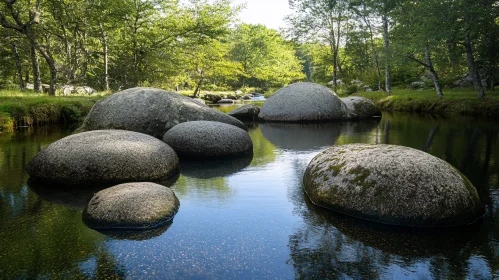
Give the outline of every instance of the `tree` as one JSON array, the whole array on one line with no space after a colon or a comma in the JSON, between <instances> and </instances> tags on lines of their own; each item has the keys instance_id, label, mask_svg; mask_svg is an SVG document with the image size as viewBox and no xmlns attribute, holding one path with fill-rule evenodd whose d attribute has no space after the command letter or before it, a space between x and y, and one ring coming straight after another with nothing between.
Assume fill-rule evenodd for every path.
<instances>
[{"instance_id":1,"label":"tree","mask_svg":"<svg viewBox=\"0 0 499 280\"><path fill-rule=\"evenodd\" d=\"M192 48L186 56L187 60L185 62L189 67L187 70L188 75L196 84L194 92L194 96L198 96L202 88L202 84L206 81L214 82L218 81L237 80L237 76L242 73L242 67L240 63L230 60L229 55L230 45L217 40L209 39L209 42L202 45L193 43Z\"/></svg>"},{"instance_id":2,"label":"tree","mask_svg":"<svg viewBox=\"0 0 499 280\"><path fill-rule=\"evenodd\" d=\"M427 69L432 77L435 89L440 99L444 97L437 72L432 61L431 49L442 44L442 38L439 33L440 29L438 22L440 18L434 14L438 13L438 9L424 1L404 1L398 8L395 14L398 24L395 29L396 37L399 41L399 47L402 48L402 55L415 62Z\"/></svg>"},{"instance_id":3,"label":"tree","mask_svg":"<svg viewBox=\"0 0 499 280\"><path fill-rule=\"evenodd\" d=\"M38 33L35 25L40 24L41 11L40 0L37 0L34 7L15 5L18 0L2 0L5 11L0 10L0 24L5 28L16 31L26 36L30 43L32 50L33 61L36 61L36 50L43 56L49 67L50 71L50 85L49 94L55 95L55 86L57 79L57 70L55 64L55 60L49 47L48 42L44 44L41 43L38 37ZM34 64L33 70L35 71L37 67ZM48 41L48 36L47 36L45 41Z\"/></svg>"},{"instance_id":4,"label":"tree","mask_svg":"<svg viewBox=\"0 0 499 280\"><path fill-rule=\"evenodd\" d=\"M240 86L246 85L263 87L272 86L282 86L297 80L301 80L306 77L302 72L302 66L300 61L296 58L294 48L281 37L275 30L269 29L262 25L241 24L234 29L231 39L233 43L231 51L231 58L242 65L243 72L240 76Z\"/></svg>"},{"instance_id":5,"label":"tree","mask_svg":"<svg viewBox=\"0 0 499 280\"><path fill-rule=\"evenodd\" d=\"M331 50L332 58L333 86L336 90L337 85L339 66L339 56L341 43L344 38L344 26L350 15L348 8L348 1L344 0L338 0L334 1L328 0L289 0L290 7L296 12L285 20L291 25L290 33L295 40L303 40L311 42L315 42L328 45Z\"/></svg>"}]
</instances>

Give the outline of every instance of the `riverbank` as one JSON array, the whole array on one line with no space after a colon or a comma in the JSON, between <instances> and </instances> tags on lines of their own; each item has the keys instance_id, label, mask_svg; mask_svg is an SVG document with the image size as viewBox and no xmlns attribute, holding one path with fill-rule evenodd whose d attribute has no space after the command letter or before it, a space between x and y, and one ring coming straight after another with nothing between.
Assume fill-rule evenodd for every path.
<instances>
[{"instance_id":1,"label":"riverbank","mask_svg":"<svg viewBox=\"0 0 499 280\"><path fill-rule=\"evenodd\" d=\"M97 94L93 96L72 96L68 97L58 96L49 96L46 94L42 94L30 92L6 91L0 91L0 131L6 130L8 131L20 126L34 126L58 123L75 123L81 121L88 113L93 105L99 100L106 96L103 94Z\"/></svg>"},{"instance_id":2,"label":"riverbank","mask_svg":"<svg viewBox=\"0 0 499 280\"><path fill-rule=\"evenodd\" d=\"M394 89L392 95L388 96L383 92L365 92L352 94L355 96L361 96L373 100L382 111L389 111L427 113L439 115L466 115L490 117L499 117L499 91L486 91L486 97L482 99L477 98L476 94L473 89L444 89L444 99L439 99L434 90L430 89L421 91L404 89Z\"/></svg>"},{"instance_id":3,"label":"riverbank","mask_svg":"<svg viewBox=\"0 0 499 280\"><path fill-rule=\"evenodd\" d=\"M49 96L32 92L0 91L0 130L10 130L20 126L34 126L57 123L76 123L82 120L88 113L94 104L105 97L103 93L91 96ZM478 99L472 89L448 89L444 91L445 99L439 99L433 89L420 91L404 89L394 89L392 95L388 96L383 92L365 92L352 94L356 96L361 96L371 99L379 106L382 111L389 111L427 113L439 115L469 115L491 117L499 117L499 91L487 91L485 99Z\"/></svg>"}]
</instances>

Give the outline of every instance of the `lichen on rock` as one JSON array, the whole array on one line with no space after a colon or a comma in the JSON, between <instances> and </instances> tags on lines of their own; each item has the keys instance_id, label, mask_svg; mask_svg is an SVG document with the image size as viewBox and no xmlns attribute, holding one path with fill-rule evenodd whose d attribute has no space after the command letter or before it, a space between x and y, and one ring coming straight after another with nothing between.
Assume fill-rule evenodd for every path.
<instances>
[{"instance_id":1,"label":"lichen on rock","mask_svg":"<svg viewBox=\"0 0 499 280\"><path fill-rule=\"evenodd\" d=\"M466 177L445 161L415 149L393 145L383 145L349 144L351 145L336 146L322 152L313 159L308 166L304 176L304 189L313 203L317 205L360 218L387 224L418 227L436 227L466 225L472 223L482 216L484 211L476 190Z\"/></svg>"}]
</instances>

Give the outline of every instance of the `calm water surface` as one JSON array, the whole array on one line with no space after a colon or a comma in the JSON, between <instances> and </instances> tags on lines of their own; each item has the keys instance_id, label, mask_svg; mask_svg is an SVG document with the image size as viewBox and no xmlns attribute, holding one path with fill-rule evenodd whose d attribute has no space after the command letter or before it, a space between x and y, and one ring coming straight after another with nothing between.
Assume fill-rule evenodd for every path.
<instances>
[{"instance_id":1,"label":"calm water surface","mask_svg":"<svg viewBox=\"0 0 499 280\"><path fill-rule=\"evenodd\" d=\"M92 278L223 279L380 279L487 279L499 277L499 126L497 122L454 117L447 119L408 115L386 115L382 118L357 122L299 125L266 124L254 125L249 131L254 144L254 157L229 161L181 162L181 176L174 182L164 182L175 191L182 205L172 224L145 233L99 232L88 228L81 222L81 211L95 190L78 191L49 189L27 183L26 165L43 147L71 133L70 128L48 127L37 129L21 129L14 133L0 132L0 279L47 278ZM482 221L471 227L442 230L419 230L377 225L318 208L311 204L302 192L302 177L309 160L326 147L348 143L384 143L404 145L426 151L451 163L464 173L477 188L488 212Z\"/></svg>"}]
</instances>

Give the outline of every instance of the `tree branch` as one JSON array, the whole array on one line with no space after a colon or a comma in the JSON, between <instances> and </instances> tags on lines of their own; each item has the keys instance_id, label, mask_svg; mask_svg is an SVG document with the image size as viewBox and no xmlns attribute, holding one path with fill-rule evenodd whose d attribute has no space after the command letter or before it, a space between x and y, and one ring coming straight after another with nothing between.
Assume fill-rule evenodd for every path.
<instances>
[{"instance_id":1,"label":"tree branch","mask_svg":"<svg viewBox=\"0 0 499 280\"><path fill-rule=\"evenodd\" d=\"M427 64L421 61L410 55L406 55L406 57L414 61L423 66L427 68L429 68L431 67Z\"/></svg>"}]
</instances>

